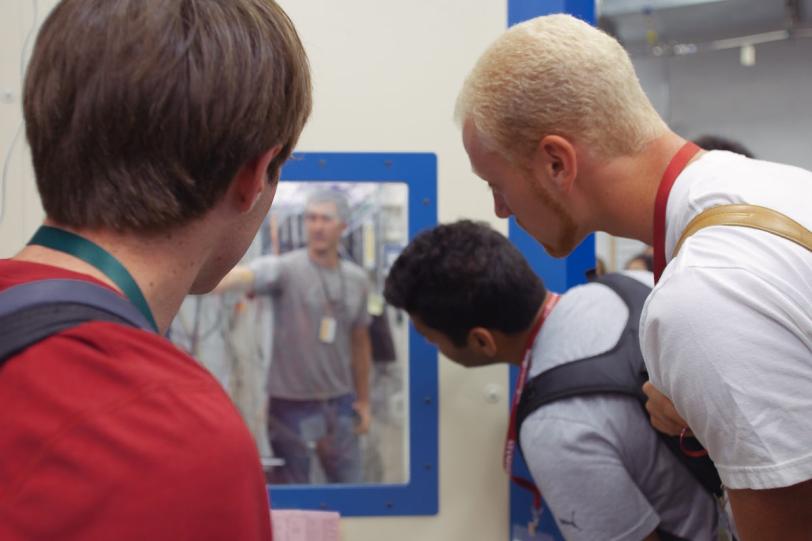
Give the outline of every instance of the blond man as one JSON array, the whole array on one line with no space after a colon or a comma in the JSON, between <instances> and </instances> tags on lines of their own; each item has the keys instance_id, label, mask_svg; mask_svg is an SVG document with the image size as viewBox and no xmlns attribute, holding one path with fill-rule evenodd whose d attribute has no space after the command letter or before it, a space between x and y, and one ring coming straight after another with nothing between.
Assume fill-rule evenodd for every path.
<instances>
[{"instance_id":1,"label":"blond man","mask_svg":"<svg viewBox=\"0 0 812 541\"><path fill-rule=\"evenodd\" d=\"M675 256L675 246L690 220L705 209L731 203L757 205L785 215L807 230L812 229L812 174L797 168L754 160L724 151L703 152L666 127L643 92L627 54L615 39L568 15L552 15L531 20L510 29L483 54L465 82L456 108L472 170L492 187L495 213L501 217L512 216L554 256L564 257L590 232L601 230L614 235L637 239L655 246L655 272L663 276L648 301L641 320L641 341L653 384L669 397L714 461L728 492L742 539L808 539L812 526L812 390L812 273L812 253L803 245L767 232L743 227L709 227L689 237Z\"/></svg>"}]
</instances>

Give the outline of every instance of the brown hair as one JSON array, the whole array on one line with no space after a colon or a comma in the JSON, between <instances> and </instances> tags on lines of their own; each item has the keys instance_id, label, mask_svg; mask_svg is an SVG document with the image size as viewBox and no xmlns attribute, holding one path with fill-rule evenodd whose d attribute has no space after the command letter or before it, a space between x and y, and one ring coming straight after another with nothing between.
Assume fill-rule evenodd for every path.
<instances>
[{"instance_id":1,"label":"brown hair","mask_svg":"<svg viewBox=\"0 0 812 541\"><path fill-rule=\"evenodd\" d=\"M78 228L111 228L118 231L153 232L184 224L207 213L223 195L239 168L275 145L282 145L282 151L269 167L269 181L276 181L280 168L294 148L311 109L311 85L307 58L294 26L282 9L272 0L62 0L42 26L27 70L24 92L24 116L39 191L47 215L57 223Z\"/></svg>"}]
</instances>

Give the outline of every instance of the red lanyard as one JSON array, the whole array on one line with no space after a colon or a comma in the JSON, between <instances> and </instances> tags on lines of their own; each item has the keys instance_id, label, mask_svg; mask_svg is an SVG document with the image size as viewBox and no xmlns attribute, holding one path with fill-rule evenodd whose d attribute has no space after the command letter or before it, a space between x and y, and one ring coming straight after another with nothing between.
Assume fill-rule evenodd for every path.
<instances>
[{"instance_id":1,"label":"red lanyard","mask_svg":"<svg viewBox=\"0 0 812 541\"><path fill-rule=\"evenodd\" d=\"M659 186L655 202L653 230L654 237L653 270L655 283L658 282L666 266L665 245L666 211L669 194L676 179L690 161L701 149L691 141L685 143L673 158L668 165Z\"/></svg>"},{"instance_id":2,"label":"red lanyard","mask_svg":"<svg viewBox=\"0 0 812 541\"><path fill-rule=\"evenodd\" d=\"M695 155L703 149L689 141L684 144L670 162L667 167L659 186L655 202L654 217L654 240L653 269L655 285L658 282L666 266L665 253L665 241L666 213L668 198L671 190L676 179ZM707 451L703 449L697 450L688 449L684 442L688 430L686 426L680 433L679 442L681 451L688 456L695 458L706 455Z\"/></svg>"},{"instance_id":3,"label":"red lanyard","mask_svg":"<svg viewBox=\"0 0 812 541\"><path fill-rule=\"evenodd\" d=\"M516 484L533 493L535 510L541 508L541 495L534 483L528 480L512 475L512 467L517 438L516 414L529 371L533 344L543 324L560 299L560 294L550 293L542 309L542 314L532 329L527 342L524 356L513 397L509 425L504 447L503 466L506 472Z\"/></svg>"}]
</instances>

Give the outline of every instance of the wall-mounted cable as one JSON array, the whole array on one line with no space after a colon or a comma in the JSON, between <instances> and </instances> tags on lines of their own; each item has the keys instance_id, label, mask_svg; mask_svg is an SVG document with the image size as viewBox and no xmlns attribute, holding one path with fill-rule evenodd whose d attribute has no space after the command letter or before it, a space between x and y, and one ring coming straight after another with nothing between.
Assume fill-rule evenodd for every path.
<instances>
[{"instance_id":1,"label":"wall-mounted cable","mask_svg":"<svg viewBox=\"0 0 812 541\"><path fill-rule=\"evenodd\" d=\"M2 176L0 176L0 222L1 224L5 216L5 210L7 203L8 172L12 155L23 128L24 122L21 118L15 130L13 138L9 144L5 153L2 171ZM20 57L20 80L24 80L26 62L28 57L28 50L37 27L39 15L39 0L32 0L33 13L31 26L23 42Z\"/></svg>"}]
</instances>

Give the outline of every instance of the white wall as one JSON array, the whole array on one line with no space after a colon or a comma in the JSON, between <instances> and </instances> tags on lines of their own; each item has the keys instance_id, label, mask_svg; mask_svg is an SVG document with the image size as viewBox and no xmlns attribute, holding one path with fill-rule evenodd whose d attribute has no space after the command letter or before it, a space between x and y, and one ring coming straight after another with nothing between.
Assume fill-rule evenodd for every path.
<instances>
[{"instance_id":1,"label":"white wall","mask_svg":"<svg viewBox=\"0 0 812 541\"><path fill-rule=\"evenodd\" d=\"M465 0L386 2L371 0L333 1L323 0L281 0L302 35L310 56L315 82L315 111L300 141L300 151L435 151L439 162L439 217L443 222L465 216L489 221L506 234L506 223L494 221L488 189L472 175L452 118L454 99L468 70L489 42L505 30L506 0L472 3ZM501 470L500 461L508 407L505 401L507 370L503 367L463 371L446 361L440 362L440 513L435 517L361 518L343 520L344 541L481 540L505 539L508 528L507 480ZM7 148L21 115L19 99L19 57L26 30L31 26L32 0L2 0L0 14L0 89L13 89L13 104L0 103L0 150ZM7 214L0 224L0 257L7 257L20 248L41 221L42 213L34 186L27 150L21 137L15 149L9 177ZM491 382L500 386L502 393L497 403L486 402L484 387ZM56 0L40 0L40 12L52 8Z\"/></svg>"},{"instance_id":2,"label":"white wall","mask_svg":"<svg viewBox=\"0 0 812 541\"><path fill-rule=\"evenodd\" d=\"M0 176L5 167L7 174L5 181L0 177L0 257L9 257L21 248L42 220L43 214L36 191L24 131L21 127L22 112L21 105L21 57L24 43L34 22L35 4L37 8L37 23L41 22L43 16L55 4L55 0L34 2L30 0L4 0L0 6ZM32 35L25 49L26 58L31 48L35 34Z\"/></svg>"},{"instance_id":3,"label":"white wall","mask_svg":"<svg viewBox=\"0 0 812 541\"><path fill-rule=\"evenodd\" d=\"M759 158L786 163L812 169L812 103L809 98L812 85L812 38L756 45L756 65L743 67L739 60L739 48L672 58L639 58L634 60L641 82L657 108L676 132L689 138L708 133L721 135L741 141Z\"/></svg>"},{"instance_id":4,"label":"white wall","mask_svg":"<svg viewBox=\"0 0 812 541\"><path fill-rule=\"evenodd\" d=\"M350 2L281 0L302 35L314 71L315 111L298 147L305 151L430 151L439 155L439 219L446 222L463 216L492 221L506 234L506 224L493 219L490 196L484 184L474 178L461 145L459 132L452 120L454 100L466 74L485 47L506 28L506 1L478 2L475 8L466 0L395 2L356 0ZM443 359L440 365L440 514L435 517L373 518L344 519L343 536L347 541L478 540L505 540L508 529L507 481L499 466L508 408L505 400L507 371L502 367L463 371ZM485 402L484 386L496 382L503 390L502 398L495 404Z\"/></svg>"}]
</instances>

